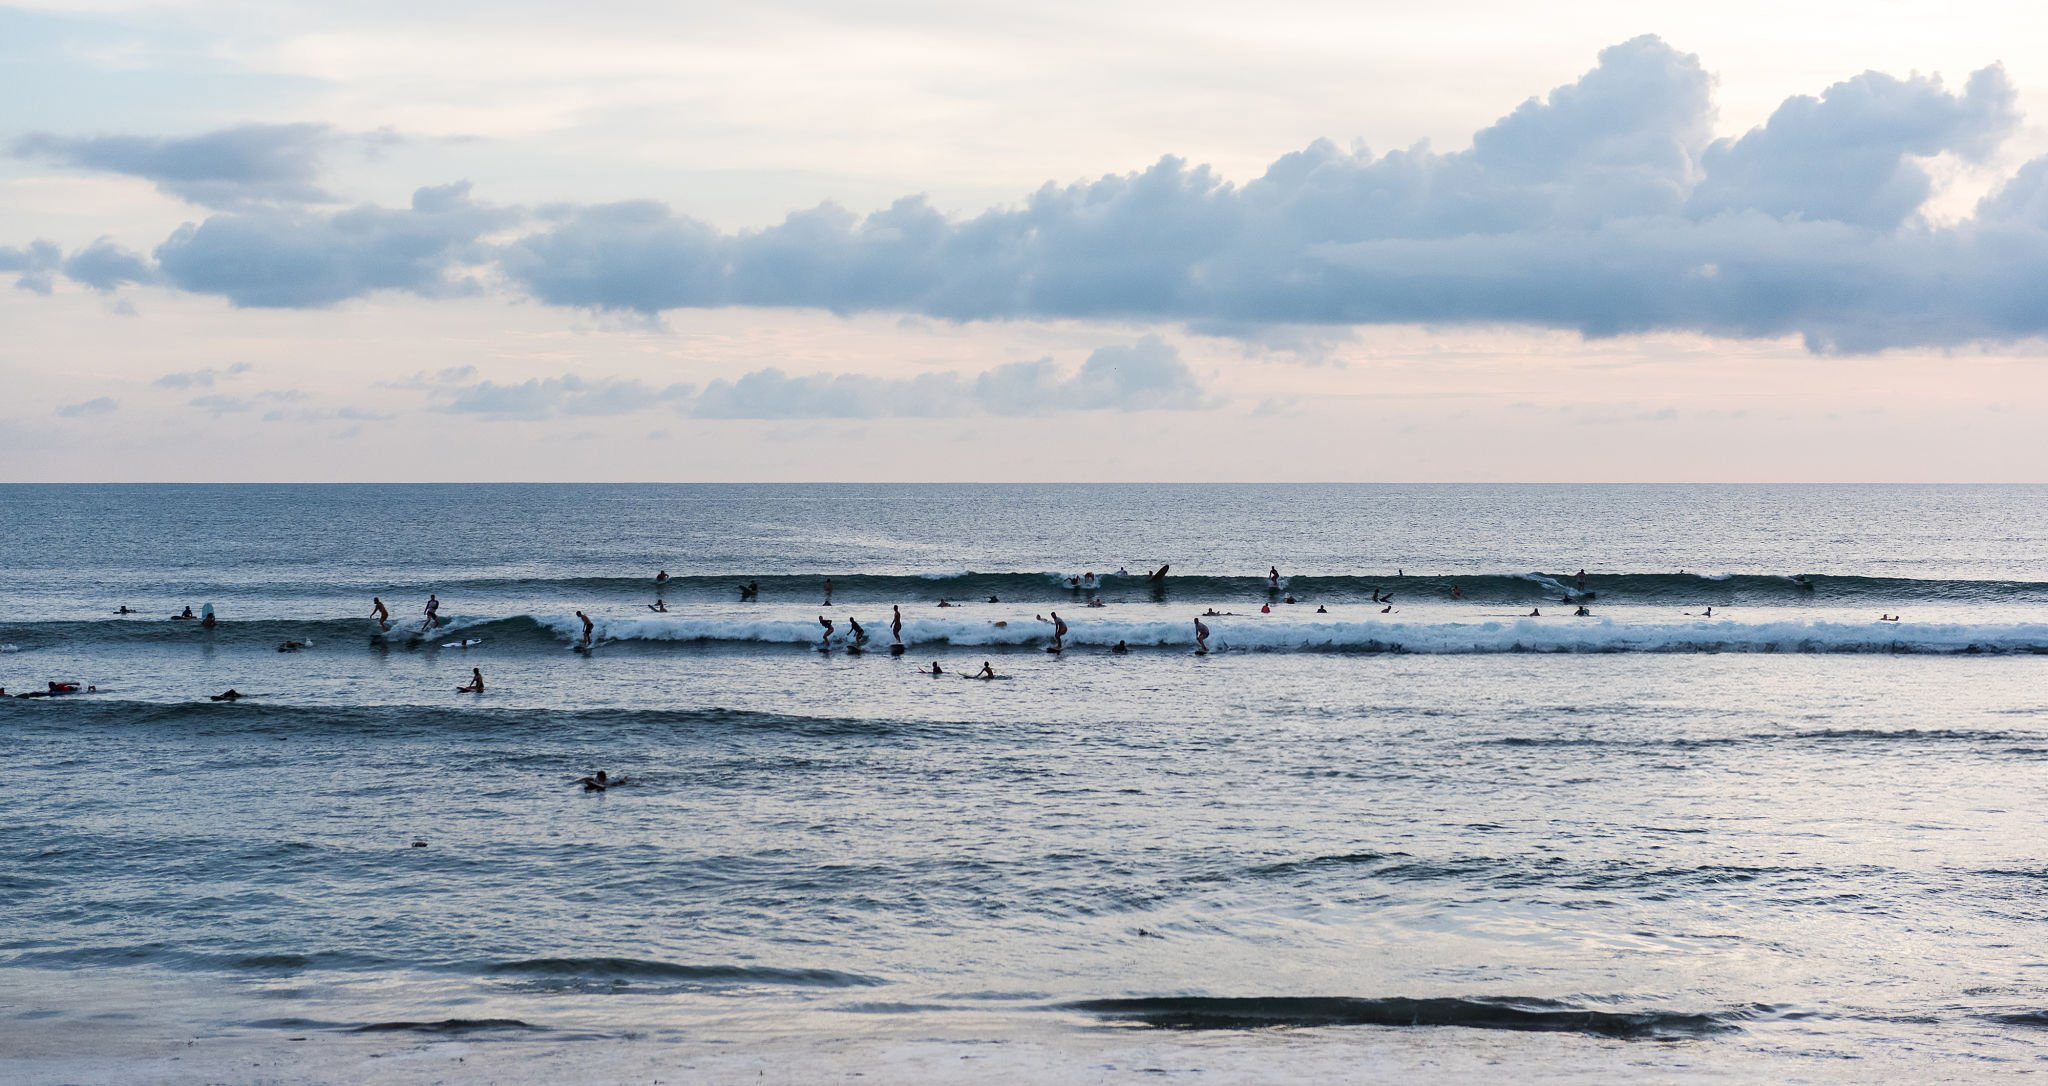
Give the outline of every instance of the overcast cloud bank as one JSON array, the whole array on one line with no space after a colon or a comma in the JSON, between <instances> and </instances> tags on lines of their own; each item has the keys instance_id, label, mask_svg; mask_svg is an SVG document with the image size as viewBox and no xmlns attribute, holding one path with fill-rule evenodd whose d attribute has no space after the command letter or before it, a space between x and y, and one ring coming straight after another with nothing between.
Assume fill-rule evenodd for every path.
<instances>
[{"instance_id":1,"label":"overcast cloud bank","mask_svg":"<svg viewBox=\"0 0 2048 1086\"><path fill-rule=\"evenodd\" d=\"M1021 204L954 220L913 196L866 217L829 205L795 213L773 228L729 234L653 201L516 209L474 201L466 183L419 190L409 208L312 208L311 170L325 130L293 125L139 144L33 136L16 151L149 178L169 192L226 210L181 228L146 257L102 241L60 262L47 248L0 249L0 267L30 289L47 289L53 269L99 291L153 281L245 306L322 307L382 290L446 297L502 281L547 304L647 314L733 305L915 313L956 320L1093 318L1255 329L1276 324L1506 324L1568 329L1592 336L1679 330L1733 337L1802 336L1814 351L1848 351L2017 339L2048 332L2048 159L2027 163L1958 225L1937 228L1920 217L1933 185L1925 159L1986 160L2019 123L2013 92L1999 67L1981 69L1954 91L1934 79L1867 73L1783 104L1763 126L1733 138L1712 137L1711 79L1697 59L1647 35L1609 48L1584 78L1522 105L1451 154L1421 146L1380 154L1320 142L1280 158L1259 178L1237 185L1171 156L1138 173L1039 189ZM1008 367L972 381L942 375L906 383L761 373L705 389L697 411L746 418L793 400L825 413L922 413L1059 399L1083 406L1141 392ZM1165 393L1171 407L1200 394L1191 383ZM988 381L1018 381L1030 395L983 389ZM516 393L497 388L476 403L514 404ZM568 389L595 407L613 392Z\"/></svg>"}]
</instances>

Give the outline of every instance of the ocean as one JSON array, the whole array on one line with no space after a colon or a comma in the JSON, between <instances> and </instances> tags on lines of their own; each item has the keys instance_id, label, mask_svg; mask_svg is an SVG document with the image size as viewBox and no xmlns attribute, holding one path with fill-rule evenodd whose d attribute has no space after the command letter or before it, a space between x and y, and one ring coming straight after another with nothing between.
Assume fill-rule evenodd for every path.
<instances>
[{"instance_id":1,"label":"ocean","mask_svg":"<svg viewBox=\"0 0 2048 1086\"><path fill-rule=\"evenodd\" d=\"M77 683L78 693L0 701L0 1080L14 1082L839 1081L940 1082L1617 1080L1928 1081L2042 1071L2048 1024L2048 857L2048 488L1943 486L920 486L916 485L148 486L0 486L0 682L12 696Z\"/></svg>"}]
</instances>

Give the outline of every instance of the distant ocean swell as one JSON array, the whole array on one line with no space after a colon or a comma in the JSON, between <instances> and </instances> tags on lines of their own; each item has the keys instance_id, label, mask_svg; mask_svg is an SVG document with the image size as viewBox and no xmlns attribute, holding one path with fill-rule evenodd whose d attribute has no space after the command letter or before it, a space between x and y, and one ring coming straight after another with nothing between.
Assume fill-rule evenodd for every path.
<instances>
[{"instance_id":1,"label":"distant ocean swell","mask_svg":"<svg viewBox=\"0 0 2048 1086\"><path fill-rule=\"evenodd\" d=\"M1409 653L1432 654L1563 652L1568 653L2048 653L2048 623L1967 623L1701 619L1673 622L1636 622L1555 614L1545 617L1479 616L1463 621L1348 620L1303 615L1298 607L1285 614L1206 617L1212 652ZM208 632L187 623L97 621L0 624L0 641L22 655L49 648L191 643L275 647L290 639L310 643L309 651L443 651L476 639L478 652L557 650L581 640L581 623L570 613L456 617L427 635L404 624L385 634L367 619L231 620ZM596 619L597 651L624 646L692 645L788 649L820 646L823 630L814 620L652 615ZM902 640L913 649L946 647L994 651L1046 647L1052 626L1032 619L938 618L924 611L905 620ZM1069 612L1066 645L1099 651L1121 642L1136 650L1192 650L1196 641L1189 618L1108 618L1083 610ZM887 612L875 609L867 615L868 652L888 651ZM829 645L836 651L848 648L850 631L841 613Z\"/></svg>"},{"instance_id":2,"label":"distant ocean swell","mask_svg":"<svg viewBox=\"0 0 2048 1086\"><path fill-rule=\"evenodd\" d=\"M820 573L677 575L658 585L652 576L539 578L483 577L374 582L301 581L151 585L150 592L169 598L292 598L345 595L383 596L392 604L432 591L446 598L522 596L627 600L739 599L741 585L757 585L761 601L822 601L825 580L832 580L834 601L900 603L998 599L1022 602L1057 602L1097 593L1111 599L1183 598L1201 602L1263 597L1272 592L1267 577L1172 574L1156 584L1142 575L1097 574L1094 583L1069 584L1082 573L1034 572L963 572L918 574ZM1803 600L1865 602L1889 607L1922 602L2048 603L2048 581L1962 580L1817 575L1650 573L1588 573L1582 589L1572 573L1489 573L1469 574L1300 574L1281 577L1280 592L1322 602L1369 600L1377 593L1404 599L1447 598L1454 584L1468 601L1520 604L1583 595L1596 599L1714 605L1781 603Z\"/></svg>"}]
</instances>

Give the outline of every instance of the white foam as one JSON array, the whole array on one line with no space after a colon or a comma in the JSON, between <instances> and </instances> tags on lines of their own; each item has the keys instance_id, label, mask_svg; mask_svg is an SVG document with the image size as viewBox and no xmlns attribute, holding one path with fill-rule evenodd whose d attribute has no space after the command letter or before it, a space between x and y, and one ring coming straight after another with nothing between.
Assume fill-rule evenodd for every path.
<instances>
[{"instance_id":1,"label":"white foam","mask_svg":"<svg viewBox=\"0 0 2048 1086\"><path fill-rule=\"evenodd\" d=\"M1564 616L1452 622L1295 620L1255 615L1207 617L1212 651L1358 651L1390 649L1417 653L1683 651L1814 652L1841 651L1958 651L1974 646L1984 651L2048 651L2048 623L1898 623L1813 621L1809 620L1642 622ZM677 616L600 619L595 626L599 639L629 641L710 641L797 645L818 643L823 630L815 621ZM921 617L904 621L904 642L996 647L1039 646L1050 640L1050 626L1026 620L998 626L986 620ZM1105 647L1124 641L1135 647L1193 648L1195 631L1190 620L1123 620L1082 617L1069 620L1068 645ZM536 616L536 620L566 640L581 639L581 623L572 616ZM870 627L870 645L887 644L887 630ZM837 624L832 643L843 644L851 633L843 622Z\"/></svg>"}]
</instances>

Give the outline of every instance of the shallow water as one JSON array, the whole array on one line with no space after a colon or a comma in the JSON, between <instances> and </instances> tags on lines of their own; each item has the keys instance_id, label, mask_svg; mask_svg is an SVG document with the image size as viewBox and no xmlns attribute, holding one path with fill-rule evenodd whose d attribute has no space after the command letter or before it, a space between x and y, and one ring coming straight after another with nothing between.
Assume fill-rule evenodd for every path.
<instances>
[{"instance_id":1,"label":"shallow water","mask_svg":"<svg viewBox=\"0 0 2048 1086\"><path fill-rule=\"evenodd\" d=\"M119 1014L130 1075L189 1038L268 1049L291 1043L548 1046L592 1053L810 1052L814 1070L892 1066L900 1077L953 1077L842 1044L855 1036L1026 1053L1003 1073L1090 1080L1144 1061L1061 1055L1143 1043L1146 1060L1319 1079L1336 1063L1421 1077L1501 1061L1547 1079L1639 1067L1772 1078L1957 1074L2037 1067L2048 977L2035 934L2048 912L2048 863L2039 852L2048 733L2042 605L2048 519L2040 491L2010 488L1593 488L1195 488L1161 493L990 487L966 502L911 488L480 488L496 532L429 519L450 497L435 488L0 488L10 522L39 525L0 546L7 625L0 674L11 691L57 678L95 684L96 694L0 702L10 784L0 796L0 1054L30 1078L93 1079L37 1039L91 1037ZM369 590L410 614L430 588L454 622L416 644L363 618ZM874 639L866 655L813 651L823 577ZM1062 576L1170 560L1179 576L1077 603ZM1487 617L1568 584L1587 565L1594 619ZM1468 597L1365 551L1397 552L1401 509ZM1840 523L1919 523L1930 516L1949 529L1858 541L1824 562ZM968 568L1002 574L1000 603L936 611ZM1516 526L1515 509L1578 511L1538 555ZM1678 568L1721 574L1716 620L1694 619ZM1065 611L1078 645L1054 657L1033 614ZM1273 562L1305 602L1258 615ZM884 653L890 595L906 606L907 655ZM1324 515L1285 553L1283 501ZM189 602L223 614L213 632L158 618ZM1210 656L1191 655L1193 613L1239 611L1214 621ZM595 652L570 652L578 606L600 623ZM354 533L372 509L432 533ZM916 673L934 657L953 673L992 662L1000 683ZM659 567L691 580L662 590L672 615L646 612ZM573 783L599 767L630 780L601 795ZM761 580L758 603L715 589L733 578ZM1189 558L1155 549L1171 537L1211 539ZM473 666L489 677L483 696L454 693ZM235 704L203 700L229 686L257 696ZM188 526L152 545L145 527Z\"/></svg>"}]
</instances>

